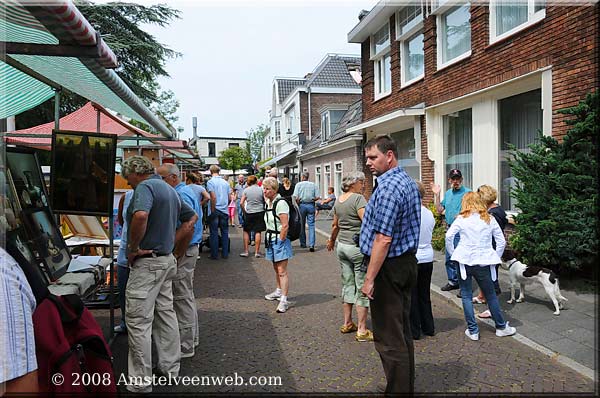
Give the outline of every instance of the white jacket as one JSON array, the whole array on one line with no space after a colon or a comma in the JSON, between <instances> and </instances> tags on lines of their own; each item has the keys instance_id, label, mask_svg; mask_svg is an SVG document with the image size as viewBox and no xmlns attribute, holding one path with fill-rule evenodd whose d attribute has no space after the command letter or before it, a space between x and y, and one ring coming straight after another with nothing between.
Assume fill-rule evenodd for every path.
<instances>
[{"instance_id":1,"label":"white jacket","mask_svg":"<svg viewBox=\"0 0 600 398\"><path fill-rule=\"evenodd\" d=\"M499 264L506 244L503 232L494 217L490 215L490 223L488 224L480 218L479 213L474 213L467 217L458 216L452 224L446 233L446 244L447 250L451 257L451 260L456 261L460 264L461 278L466 280L466 272L463 265L472 266L476 265L485 266ZM454 247L454 237L458 232L460 235L460 240L457 247ZM492 280L496 280L496 276L495 267L491 267L492 276ZM496 251L492 246L492 235L496 243Z\"/></svg>"}]
</instances>

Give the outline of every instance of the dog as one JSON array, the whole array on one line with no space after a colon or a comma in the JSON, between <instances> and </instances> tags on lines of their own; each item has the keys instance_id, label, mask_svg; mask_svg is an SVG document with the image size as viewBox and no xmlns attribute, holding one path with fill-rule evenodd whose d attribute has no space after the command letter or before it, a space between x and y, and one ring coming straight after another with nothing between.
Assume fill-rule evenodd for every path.
<instances>
[{"instance_id":1,"label":"dog","mask_svg":"<svg viewBox=\"0 0 600 398\"><path fill-rule=\"evenodd\" d=\"M520 284L520 292L519 297L516 302L523 302L524 296L525 285L537 282L541 284L553 303L555 308L554 315L560 315L560 311L564 306L564 302L569 300L561 295L558 278L552 270L546 268L526 265L517 260L515 253L511 249L506 249L502 257L502 268L509 271L511 298L506 302L510 304L515 303L515 288Z\"/></svg>"}]
</instances>

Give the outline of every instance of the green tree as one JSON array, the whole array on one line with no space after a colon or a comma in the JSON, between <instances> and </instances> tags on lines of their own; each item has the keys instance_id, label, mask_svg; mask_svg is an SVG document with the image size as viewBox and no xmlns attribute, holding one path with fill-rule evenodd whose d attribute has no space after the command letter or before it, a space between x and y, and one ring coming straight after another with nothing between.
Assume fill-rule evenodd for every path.
<instances>
[{"instance_id":1,"label":"green tree","mask_svg":"<svg viewBox=\"0 0 600 398\"><path fill-rule=\"evenodd\" d=\"M561 143L552 137L540 136L539 142L530 146L531 152L521 152L511 147L509 163L513 175L517 180L516 185L511 191L521 211L515 218L516 223L515 234L510 237L511 245L520 252L527 263L545 266L554 270L571 273L577 270L592 271L598 260L597 212L598 186L597 154L599 129L598 116L599 97L597 92L589 95L575 107L559 111L572 117L565 122L571 126Z\"/></svg>"},{"instance_id":2,"label":"green tree","mask_svg":"<svg viewBox=\"0 0 600 398\"><path fill-rule=\"evenodd\" d=\"M222 151L218 159L220 166L227 169L231 169L234 173L243 166L248 165L252 162L252 158L246 149L241 147L234 146Z\"/></svg>"},{"instance_id":3,"label":"green tree","mask_svg":"<svg viewBox=\"0 0 600 398\"><path fill-rule=\"evenodd\" d=\"M119 66L115 71L139 98L154 111L165 111L161 116L168 122L173 123L170 119L175 115L176 107L163 107L164 95L174 97L167 92L161 92L160 87L156 81L158 77L169 76L164 67L167 60L181 55L157 41L155 37L141 29L142 25L152 24L164 27L169 25L174 20L179 18L180 11L165 5L146 6L132 3L116 2L97 4L87 0L76 0L76 6L97 31L101 33L104 40L114 52L119 62ZM54 120L54 98L16 117L17 129L26 128ZM70 113L84 105L88 100L74 93L61 92L60 116Z\"/></svg>"},{"instance_id":4,"label":"green tree","mask_svg":"<svg viewBox=\"0 0 600 398\"><path fill-rule=\"evenodd\" d=\"M270 128L263 124L261 124L256 127L246 132L247 140L246 145L246 149L252 158L254 163L261 161L261 150L264 143L264 139L270 133Z\"/></svg>"}]
</instances>

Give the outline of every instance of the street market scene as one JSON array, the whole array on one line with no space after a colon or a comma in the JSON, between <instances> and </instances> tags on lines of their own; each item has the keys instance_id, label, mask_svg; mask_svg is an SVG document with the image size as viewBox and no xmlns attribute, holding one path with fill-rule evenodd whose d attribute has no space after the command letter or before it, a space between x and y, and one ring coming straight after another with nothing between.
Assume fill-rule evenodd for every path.
<instances>
[{"instance_id":1,"label":"street market scene","mask_svg":"<svg viewBox=\"0 0 600 398\"><path fill-rule=\"evenodd\" d=\"M600 2L465 0L206 1L4 0L0 10L0 396L181 394L200 395L430 396L435 395L539 396L543 395L598 396L598 183Z\"/></svg>"}]
</instances>

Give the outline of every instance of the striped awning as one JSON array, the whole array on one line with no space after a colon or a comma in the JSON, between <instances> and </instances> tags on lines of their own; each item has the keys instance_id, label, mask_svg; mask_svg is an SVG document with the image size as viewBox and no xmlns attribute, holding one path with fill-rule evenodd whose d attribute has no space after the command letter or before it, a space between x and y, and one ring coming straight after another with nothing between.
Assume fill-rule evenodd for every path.
<instances>
[{"instance_id":1,"label":"striped awning","mask_svg":"<svg viewBox=\"0 0 600 398\"><path fill-rule=\"evenodd\" d=\"M170 138L174 135L141 101L111 68L117 67L117 60L114 54L70 0L57 0L50 2L34 2L27 0L3 0L0 4L0 40L24 48L18 43L26 43L40 45L64 45L98 49L96 58L79 56L37 55L22 53L9 53L0 63L0 119L18 114L32 108L49 99L53 94L53 88L58 89L64 88L94 102L128 117L147 122L163 135Z\"/></svg>"}]
</instances>

